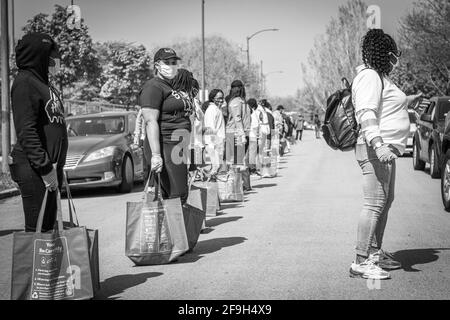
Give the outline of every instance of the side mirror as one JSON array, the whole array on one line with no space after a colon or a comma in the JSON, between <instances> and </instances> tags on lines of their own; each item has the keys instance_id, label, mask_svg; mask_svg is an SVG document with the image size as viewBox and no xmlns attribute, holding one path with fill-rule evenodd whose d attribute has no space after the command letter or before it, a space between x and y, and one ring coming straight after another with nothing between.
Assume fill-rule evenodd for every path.
<instances>
[{"instance_id":1,"label":"side mirror","mask_svg":"<svg viewBox=\"0 0 450 320\"><path fill-rule=\"evenodd\" d=\"M420 120L427 122L432 122L432 118L431 115L425 114L423 114L420 116Z\"/></svg>"}]
</instances>

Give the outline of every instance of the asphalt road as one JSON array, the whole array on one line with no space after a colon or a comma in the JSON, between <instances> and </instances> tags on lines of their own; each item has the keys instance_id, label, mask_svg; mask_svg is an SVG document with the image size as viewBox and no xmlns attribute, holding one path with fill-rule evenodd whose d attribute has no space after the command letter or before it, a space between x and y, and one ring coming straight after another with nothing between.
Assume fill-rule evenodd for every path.
<instances>
[{"instance_id":1,"label":"asphalt road","mask_svg":"<svg viewBox=\"0 0 450 320\"><path fill-rule=\"evenodd\" d=\"M206 233L201 235L198 244L193 253L187 254L174 263L160 266L137 267L124 255L126 202L139 200L143 186L139 184L131 194L121 195L109 190L104 190L75 193L75 202L81 224L99 229L100 239L101 286L100 299L408 299L450 299L450 214L444 211L440 197L440 181L431 179L427 173L413 171L410 157L400 158L398 164L396 198L392 207L385 235L385 249L394 252L403 265L403 269L392 272L392 279L376 283L348 277L348 269L354 257L357 220L362 204L362 176L352 153L343 153L330 150L322 140L316 140L311 132L306 132L304 140L293 147L293 151L282 159L279 177L271 179L262 179L252 176L254 190L246 195L244 204L226 204L221 215L208 219ZM9 299L12 230L20 230L23 222L20 197L0 201L0 299Z\"/></svg>"}]
</instances>

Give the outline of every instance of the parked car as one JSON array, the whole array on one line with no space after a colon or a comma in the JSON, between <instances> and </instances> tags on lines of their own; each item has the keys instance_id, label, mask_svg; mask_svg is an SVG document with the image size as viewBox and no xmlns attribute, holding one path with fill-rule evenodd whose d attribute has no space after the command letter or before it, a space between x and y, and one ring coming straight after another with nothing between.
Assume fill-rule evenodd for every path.
<instances>
[{"instance_id":1,"label":"parked car","mask_svg":"<svg viewBox=\"0 0 450 320\"><path fill-rule=\"evenodd\" d=\"M68 117L66 120L68 132L69 147L64 169L67 175L69 186L76 189L85 188L108 187L116 187L119 192L126 193L131 191L135 180L143 178L143 149L133 144L133 136L136 119L136 112L100 112L102 113Z\"/></svg>"},{"instance_id":2,"label":"parked car","mask_svg":"<svg viewBox=\"0 0 450 320\"><path fill-rule=\"evenodd\" d=\"M444 97L434 97L430 99L430 103L422 113L417 121L417 130L414 136L413 147L413 166L415 170L423 170L426 164L430 163L430 174L432 178L439 178L443 161L442 145L442 141L444 134L444 128L446 115L450 110L450 97L446 96Z\"/></svg>"},{"instance_id":3,"label":"parked car","mask_svg":"<svg viewBox=\"0 0 450 320\"><path fill-rule=\"evenodd\" d=\"M444 207L450 213L450 113L448 113L445 120L445 127L443 136L442 141L442 150L443 160L441 169L442 173L441 178L441 195Z\"/></svg>"},{"instance_id":4,"label":"parked car","mask_svg":"<svg viewBox=\"0 0 450 320\"><path fill-rule=\"evenodd\" d=\"M408 109L408 113L410 122L410 132L407 141L405 152L406 153L412 154L413 152L413 146L414 136L417 129L417 124L416 124L418 117L418 116L417 112L413 109Z\"/></svg>"}]
</instances>

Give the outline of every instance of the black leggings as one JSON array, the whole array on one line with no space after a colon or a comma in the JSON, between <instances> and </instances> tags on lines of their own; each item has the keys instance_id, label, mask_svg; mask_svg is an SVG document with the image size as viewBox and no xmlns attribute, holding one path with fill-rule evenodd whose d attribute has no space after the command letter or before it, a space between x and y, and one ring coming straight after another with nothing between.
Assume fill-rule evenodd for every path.
<instances>
[{"instance_id":1,"label":"black leggings","mask_svg":"<svg viewBox=\"0 0 450 320\"><path fill-rule=\"evenodd\" d=\"M25 219L25 231L30 232L36 231L38 218L46 190L44 183L40 175L27 163L14 163L9 166L12 179L18 184L22 199ZM56 212L57 208L56 201L56 192L49 192L47 199L46 208L43 221L42 231L45 232L53 229L56 219ZM62 184L63 171L61 167L58 171L58 180L60 188Z\"/></svg>"}]
</instances>

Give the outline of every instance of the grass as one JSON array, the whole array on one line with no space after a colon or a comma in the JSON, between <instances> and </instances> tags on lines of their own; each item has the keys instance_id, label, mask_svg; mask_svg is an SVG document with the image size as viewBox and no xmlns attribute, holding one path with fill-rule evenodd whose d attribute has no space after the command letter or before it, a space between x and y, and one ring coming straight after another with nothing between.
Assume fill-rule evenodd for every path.
<instances>
[{"instance_id":1,"label":"grass","mask_svg":"<svg viewBox=\"0 0 450 320\"><path fill-rule=\"evenodd\" d=\"M9 189L16 188L17 186L14 181L11 180L11 177L9 173L4 173L0 171L0 191L3 191Z\"/></svg>"}]
</instances>

